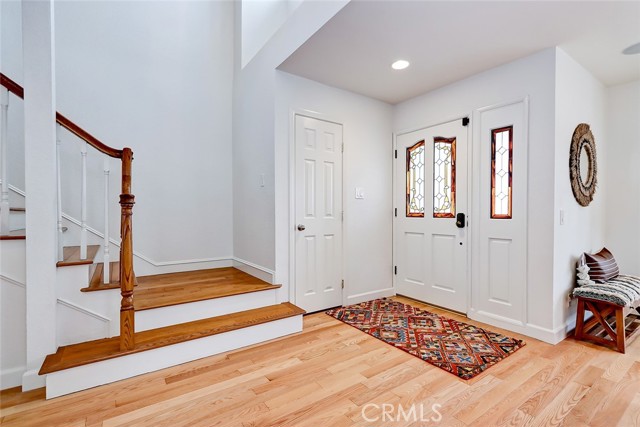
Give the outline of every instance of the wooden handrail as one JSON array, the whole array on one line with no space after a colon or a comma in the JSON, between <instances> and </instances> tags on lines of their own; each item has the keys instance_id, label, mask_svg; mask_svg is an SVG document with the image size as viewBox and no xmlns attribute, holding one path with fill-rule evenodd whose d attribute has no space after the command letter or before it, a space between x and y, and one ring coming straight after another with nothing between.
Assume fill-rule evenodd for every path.
<instances>
[{"instance_id":1,"label":"wooden handrail","mask_svg":"<svg viewBox=\"0 0 640 427\"><path fill-rule=\"evenodd\" d=\"M56 122L102 153L114 158L122 158L123 150L118 150L106 145L71 121L58 112L56 114Z\"/></svg>"},{"instance_id":2,"label":"wooden handrail","mask_svg":"<svg viewBox=\"0 0 640 427\"><path fill-rule=\"evenodd\" d=\"M17 96L23 99L24 97L24 89L18 84L17 83L6 76L4 74L0 73L0 84L5 87L11 92L15 94Z\"/></svg>"},{"instance_id":3,"label":"wooden handrail","mask_svg":"<svg viewBox=\"0 0 640 427\"><path fill-rule=\"evenodd\" d=\"M56 122L102 153L114 158L122 158L122 151L108 146L84 130L79 126L58 112L56 112ZM0 84L20 98L24 99L24 89L18 84L0 72Z\"/></svg>"},{"instance_id":4,"label":"wooden handrail","mask_svg":"<svg viewBox=\"0 0 640 427\"><path fill-rule=\"evenodd\" d=\"M131 192L131 167L133 159L133 151L129 148L115 149L106 145L58 112L56 112L56 122L102 153L108 156L121 159L122 163L122 192L120 196L121 214L120 280L121 296L120 334L120 349L125 350L132 350L135 345L134 334L135 330L134 323L134 313L133 296L135 279L133 267L132 211L135 197ZM0 85L24 100L24 88L0 72Z\"/></svg>"}]
</instances>

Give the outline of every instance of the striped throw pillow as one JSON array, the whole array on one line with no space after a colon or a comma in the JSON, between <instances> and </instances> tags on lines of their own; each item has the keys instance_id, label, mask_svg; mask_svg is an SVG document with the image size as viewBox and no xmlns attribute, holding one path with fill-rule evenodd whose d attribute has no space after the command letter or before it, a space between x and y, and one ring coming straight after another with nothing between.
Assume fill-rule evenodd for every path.
<instances>
[{"instance_id":1,"label":"striped throw pillow","mask_svg":"<svg viewBox=\"0 0 640 427\"><path fill-rule=\"evenodd\" d=\"M603 283L618 276L619 274L619 270L615 259L610 251L604 248L601 251L595 254L589 254L585 253L585 257L586 263L589 268L589 278L596 282Z\"/></svg>"}]
</instances>

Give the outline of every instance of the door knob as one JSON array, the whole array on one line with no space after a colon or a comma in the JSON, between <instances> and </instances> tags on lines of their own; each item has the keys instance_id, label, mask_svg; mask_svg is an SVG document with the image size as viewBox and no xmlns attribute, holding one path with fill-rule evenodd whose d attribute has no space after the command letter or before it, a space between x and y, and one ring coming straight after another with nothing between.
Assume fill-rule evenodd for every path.
<instances>
[{"instance_id":1,"label":"door knob","mask_svg":"<svg viewBox=\"0 0 640 427\"><path fill-rule=\"evenodd\" d=\"M297 227L298 230L300 231L304 231L306 229L305 225L301 224L300 223Z\"/></svg>"},{"instance_id":2,"label":"door knob","mask_svg":"<svg viewBox=\"0 0 640 427\"><path fill-rule=\"evenodd\" d=\"M466 224L466 220L465 215L464 213L458 213L456 217L456 226L459 228L464 228Z\"/></svg>"}]
</instances>

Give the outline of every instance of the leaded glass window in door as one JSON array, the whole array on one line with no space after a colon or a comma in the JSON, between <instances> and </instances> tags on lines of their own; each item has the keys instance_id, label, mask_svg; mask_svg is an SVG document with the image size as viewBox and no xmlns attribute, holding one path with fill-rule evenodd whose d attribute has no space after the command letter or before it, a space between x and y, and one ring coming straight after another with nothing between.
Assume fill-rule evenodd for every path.
<instances>
[{"instance_id":1,"label":"leaded glass window in door","mask_svg":"<svg viewBox=\"0 0 640 427\"><path fill-rule=\"evenodd\" d=\"M456 181L456 138L450 138L434 137L433 158L433 218L455 218Z\"/></svg>"},{"instance_id":2,"label":"leaded glass window in door","mask_svg":"<svg viewBox=\"0 0 640 427\"><path fill-rule=\"evenodd\" d=\"M425 169L425 141L420 141L412 146L407 148L406 157L406 217L424 217L425 207L425 183L424 179Z\"/></svg>"}]
</instances>

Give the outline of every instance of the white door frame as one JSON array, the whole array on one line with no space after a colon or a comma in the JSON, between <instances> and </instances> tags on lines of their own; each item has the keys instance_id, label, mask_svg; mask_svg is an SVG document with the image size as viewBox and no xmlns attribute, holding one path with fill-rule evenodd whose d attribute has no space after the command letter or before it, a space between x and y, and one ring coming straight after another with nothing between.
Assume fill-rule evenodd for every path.
<instances>
[{"instance_id":1,"label":"white door frame","mask_svg":"<svg viewBox=\"0 0 640 427\"><path fill-rule=\"evenodd\" d=\"M296 305L296 299L295 252L295 235L296 237L295 222L296 215L295 208L295 202L296 198L295 189L295 157L296 153L295 138L295 119L297 115L332 123L342 126L343 138L343 148L345 144L344 136L345 130L345 124L336 118L325 114L310 110L299 108L292 108L289 112L289 136L288 177L289 207L288 229L289 271L289 301ZM344 216L346 216L345 196L344 185L345 179L344 168L344 148L341 153L342 157L342 209L343 213L341 225L342 231L342 253L341 274L343 281L345 278L346 265L348 261L346 251L344 250L347 239L347 234L344 224ZM348 286L347 280L342 291L342 304L345 305Z\"/></svg>"},{"instance_id":2,"label":"white door frame","mask_svg":"<svg viewBox=\"0 0 640 427\"><path fill-rule=\"evenodd\" d=\"M471 219L475 217L476 213L474 208L472 196L473 180L473 132L472 113L464 113L466 114L457 115L447 119L402 131L393 133L393 140L394 154L397 149L397 138L402 135L429 128L445 124L465 118L469 118L469 123L467 126L467 139L468 159L467 163L468 181L467 202L468 210L465 214L466 216L467 224L472 224ZM394 211L393 218L392 256L394 269L397 264L397 255L396 251L398 234L397 229L397 223L395 213L396 208L399 216L404 211L404 207L396 206L398 184L396 181L398 162L394 157L392 175L393 173L392 183L393 189L392 194ZM472 305L471 297L472 283L471 277L472 267L473 232L469 232L467 236L467 264L466 281L467 293L466 310L465 314L467 314ZM397 276L394 270L393 279L393 284L394 292L397 292ZM397 158L401 158L400 152Z\"/></svg>"}]
</instances>

